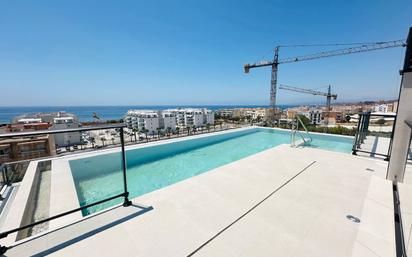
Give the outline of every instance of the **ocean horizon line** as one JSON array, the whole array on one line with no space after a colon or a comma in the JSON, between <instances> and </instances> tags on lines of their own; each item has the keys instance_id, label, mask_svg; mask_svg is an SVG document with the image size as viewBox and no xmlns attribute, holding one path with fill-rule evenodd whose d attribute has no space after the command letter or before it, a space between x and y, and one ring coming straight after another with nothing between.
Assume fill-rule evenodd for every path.
<instances>
[{"instance_id":1,"label":"ocean horizon line","mask_svg":"<svg viewBox=\"0 0 412 257\"><path fill-rule=\"evenodd\" d=\"M56 112L63 111L75 114L81 122L93 121L93 113L96 113L102 120L118 120L124 117L128 110L133 109L151 109L156 110L178 108L207 108L214 111L219 109L232 108L268 108L268 105L244 105L238 104L240 105L133 105L111 106L107 106L103 105L99 106L8 106L10 107L0 106L0 124L6 124L11 123L12 119L25 114L47 112ZM284 108L292 107L298 105L278 105L279 107Z\"/></svg>"}]
</instances>

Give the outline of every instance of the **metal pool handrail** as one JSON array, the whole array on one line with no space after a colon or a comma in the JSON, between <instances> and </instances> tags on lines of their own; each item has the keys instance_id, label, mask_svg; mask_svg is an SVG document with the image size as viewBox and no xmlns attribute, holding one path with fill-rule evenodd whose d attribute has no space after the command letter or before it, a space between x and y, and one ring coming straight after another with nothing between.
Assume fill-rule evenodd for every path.
<instances>
[{"instance_id":1,"label":"metal pool handrail","mask_svg":"<svg viewBox=\"0 0 412 257\"><path fill-rule=\"evenodd\" d=\"M124 189L123 193L118 194L96 202L74 209L58 214L42 220L38 221L6 231L0 232L0 238L4 238L13 233L53 220L85 209L110 201L114 199L124 197L123 205L124 207L132 205L132 203L129 199L129 193L127 187L126 163L124 141L124 128L127 126L124 124L118 124L116 125L106 125L86 127L75 128L65 129L43 130L37 131L29 131L6 133L0 134L0 139L20 137L28 137L32 136L54 134L79 132L96 130L113 129L119 129L120 132L122 170ZM0 254L4 254L10 247L0 245Z\"/></svg>"},{"instance_id":2,"label":"metal pool handrail","mask_svg":"<svg viewBox=\"0 0 412 257\"><path fill-rule=\"evenodd\" d=\"M311 143L313 139L312 138L306 127L303 122L299 116L300 115L296 115L296 127L293 122L292 125L292 129L291 138L292 136L291 142L291 146L294 147L295 145L295 141L296 133L298 133L301 137L304 143L304 144ZM305 137L303 135L299 130L299 123L301 124L306 133L308 137L308 139L305 139Z\"/></svg>"}]
</instances>

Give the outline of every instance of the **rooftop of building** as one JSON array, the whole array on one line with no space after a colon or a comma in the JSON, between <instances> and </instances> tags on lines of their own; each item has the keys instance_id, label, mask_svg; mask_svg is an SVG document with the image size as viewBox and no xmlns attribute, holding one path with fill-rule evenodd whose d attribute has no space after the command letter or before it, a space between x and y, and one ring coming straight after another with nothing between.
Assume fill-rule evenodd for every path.
<instances>
[{"instance_id":1,"label":"rooftop of building","mask_svg":"<svg viewBox=\"0 0 412 257\"><path fill-rule=\"evenodd\" d=\"M78 117L75 114L62 111L58 112L51 112L33 113L29 113L17 116L13 118L11 123L39 123L41 122L52 123L54 119L58 118L71 119L78 121Z\"/></svg>"},{"instance_id":2,"label":"rooftop of building","mask_svg":"<svg viewBox=\"0 0 412 257\"><path fill-rule=\"evenodd\" d=\"M292 148L287 145L280 145L213 170L133 199L130 207L115 207L75 222L65 219L58 228L18 242L7 252L7 256L26 256L51 254L57 256L250 256L396 256L394 214L392 183L385 179L387 162L380 160L310 148ZM401 193L412 192L412 185L405 183L400 186ZM411 211L412 201L408 198L402 200L402 207ZM411 226L411 219L407 219L406 227Z\"/></svg>"}]
</instances>

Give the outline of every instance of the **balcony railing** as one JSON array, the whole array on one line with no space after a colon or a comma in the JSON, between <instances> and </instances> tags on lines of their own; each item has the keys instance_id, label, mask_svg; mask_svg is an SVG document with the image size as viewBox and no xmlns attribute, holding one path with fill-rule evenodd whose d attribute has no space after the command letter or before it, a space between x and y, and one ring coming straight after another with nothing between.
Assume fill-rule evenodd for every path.
<instances>
[{"instance_id":1,"label":"balcony railing","mask_svg":"<svg viewBox=\"0 0 412 257\"><path fill-rule=\"evenodd\" d=\"M373 157L382 157L386 160L389 160L392 143L394 126L396 119L396 115L384 114L373 114L369 112L360 113L355 137L352 149L352 154L356 155L359 153L368 154Z\"/></svg>"},{"instance_id":2,"label":"balcony railing","mask_svg":"<svg viewBox=\"0 0 412 257\"><path fill-rule=\"evenodd\" d=\"M42 135L53 135L63 133L79 133L96 130L103 130L116 129L120 134L121 158L121 164L123 188L122 192L92 203L76 208L39 220L10 229L9 230L0 232L0 238L8 237L10 234L33 228L35 226L69 215L112 200L120 198L123 198L123 206L127 206L131 205L131 201L129 199L129 192L127 186L127 178L126 169L127 169L125 152L124 133L125 124L121 124L119 125L99 126L52 130L47 130L23 132L5 133L0 135L0 140L17 138L28 137L34 137ZM1 178L6 186L11 184L10 174L7 168L15 162L6 163L0 164L2 168L2 174ZM0 246L0 254L4 254L8 248L7 246ZM10 205L11 211L14 205Z\"/></svg>"}]
</instances>

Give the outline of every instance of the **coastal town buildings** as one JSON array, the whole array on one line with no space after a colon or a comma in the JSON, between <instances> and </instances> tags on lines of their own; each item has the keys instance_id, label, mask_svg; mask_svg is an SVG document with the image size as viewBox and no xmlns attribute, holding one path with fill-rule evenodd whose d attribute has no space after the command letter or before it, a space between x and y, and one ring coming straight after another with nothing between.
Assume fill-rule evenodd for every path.
<instances>
[{"instance_id":1,"label":"coastal town buildings","mask_svg":"<svg viewBox=\"0 0 412 257\"><path fill-rule=\"evenodd\" d=\"M5 130L9 132L24 131L42 130L49 129L57 129L78 128L80 124L78 117L71 113L62 112L38 113L34 113L21 115L13 118L11 124L7 125ZM77 145L81 143L81 132L74 132L72 133L62 133L54 134L53 138L53 142L56 148ZM35 141L35 138L32 140Z\"/></svg>"},{"instance_id":2,"label":"coastal town buildings","mask_svg":"<svg viewBox=\"0 0 412 257\"><path fill-rule=\"evenodd\" d=\"M0 140L0 163L30 159L44 157L54 155L56 154L55 144L53 136L47 135L41 135L43 136L30 137L16 138L10 139Z\"/></svg>"},{"instance_id":3,"label":"coastal town buildings","mask_svg":"<svg viewBox=\"0 0 412 257\"><path fill-rule=\"evenodd\" d=\"M12 132L31 131L42 130L49 129L51 125L50 123L44 122L38 121L40 122L30 123L25 123L11 124L7 124L3 129L4 132Z\"/></svg>"},{"instance_id":4,"label":"coastal town buildings","mask_svg":"<svg viewBox=\"0 0 412 257\"><path fill-rule=\"evenodd\" d=\"M224 109L218 110L217 114L222 117L225 118L247 118L255 120L260 119L262 119L267 116L268 108L236 108L232 109Z\"/></svg>"},{"instance_id":5,"label":"coastal town buildings","mask_svg":"<svg viewBox=\"0 0 412 257\"><path fill-rule=\"evenodd\" d=\"M156 111L152 110L129 110L125 117L125 122L129 129L136 129L140 131L143 128L147 129L149 134L154 134L158 129L165 130L170 129L173 131L178 127L184 128L189 126L190 127L200 127L208 125L206 124L214 125L214 113L210 110L206 109L190 108L180 108L178 109L172 109Z\"/></svg>"},{"instance_id":6,"label":"coastal town buildings","mask_svg":"<svg viewBox=\"0 0 412 257\"><path fill-rule=\"evenodd\" d=\"M172 113L176 116L176 122L177 126L182 127L194 126L199 127L205 126L208 124L213 125L214 123L214 112L205 108L180 108L176 109L169 109L165 111Z\"/></svg>"},{"instance_id":7,"label":"coastal town buildings","mask_svg":"<svg viewBox=\"0 0 412 257\"><path fill-rule=\"evenodd\" d=\"M375 105L374 108L374 112L389 113L394 112L392 113L396 113L397 109L397 100L396 102L388 103L384 103Z\"/></svg>"},{"instance_id":8,"label":"coastal town buildings","mask_svg":"<svg viewBox=\"0 0 412 257\"><path fill-rule=\"evenodd\" d=\"M362 112L381 113L392 114L396 113L397 105L397 101L389 101L385 102L381 101L376 102L369 102L354 104L336 104L331 107L331 111L327 112L326 107L319 107L305 106L305 105L289 108L283 111L285 118L289 119L293 119L294 115L300 114L306 116L310 120L311 124L321 125L326 123L326 119L328 116L328 123L326 124L332 125L343 122L346 122L346 116L350 116L352 117L357 114Z\"/></svg>"},{"instance_id":9,"label":"coastal town buildings","mask_svg":"<svg viewBox=\"0 0 412 257\"><path fill-rule=\"evenodd\" d=\"M217 113L220 117L227 118L232 118L234 115L234 110L232 109L221 109L217 111Z\"/></svg>"}]
</instances>

